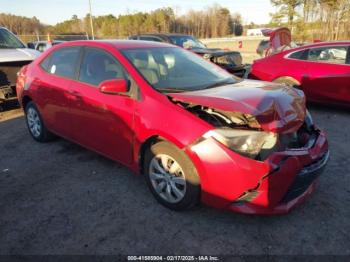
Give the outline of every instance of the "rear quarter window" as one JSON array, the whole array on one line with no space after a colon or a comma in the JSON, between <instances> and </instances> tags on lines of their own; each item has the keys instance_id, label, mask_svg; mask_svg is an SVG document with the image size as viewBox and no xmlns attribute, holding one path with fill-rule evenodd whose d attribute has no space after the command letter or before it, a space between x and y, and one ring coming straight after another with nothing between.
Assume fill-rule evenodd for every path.
<instances>
[{"instance_id":1,"label":"rear quarter window","mask_svg":"<svg viewBox=\"0 0 350 262\"><path fill-rule=\"evenodd\" d=\"M346 64L348 48L347 46L323 46L325 47L311 48L308 54L308 61L327 63L336 64Z\"/></svg>"}]
</instances>

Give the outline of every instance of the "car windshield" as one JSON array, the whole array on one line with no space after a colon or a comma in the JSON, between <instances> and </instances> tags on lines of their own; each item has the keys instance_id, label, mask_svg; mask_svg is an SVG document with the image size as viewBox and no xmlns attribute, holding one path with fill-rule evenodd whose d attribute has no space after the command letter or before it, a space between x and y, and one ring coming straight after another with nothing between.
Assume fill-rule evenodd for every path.
<instances>
[{"instance_id":1,"label":"car windshield","mask_svg":"<svg viewBox=\"0 0 350 262\"><path fill-rule=\"evenodd\" d=\"M123 49L121 51L147 81L156 89L162 92L178 92L200 90L219 86L223 85L236 83L238 79L219 67L190 52L180 48L168 47L164 47L162 48L151 48Z\"/></svg>"},{"instance_id":2,"label":"car windshield","mask_svg":"<svg viewBox=\"0 0 350 262\"><path fill-rule=\"evenodd\" d=\"M206 48L206 46L197 39L191 36L181 35L177 36L171 36L169 37L172 43L176 45L187 49L196 48Z\"/></svg>"},{"instance_id":3,"label":"car windshield","mask_svg":"<svg viewBox=\"0 0 350 262\"><path fill-rule=\"evenodd\" d=\"M18 40L17 37L7 30L3 28L0 28L0 48L25 48L25 47L22 42Z\"/></svg>"}]
</instances>

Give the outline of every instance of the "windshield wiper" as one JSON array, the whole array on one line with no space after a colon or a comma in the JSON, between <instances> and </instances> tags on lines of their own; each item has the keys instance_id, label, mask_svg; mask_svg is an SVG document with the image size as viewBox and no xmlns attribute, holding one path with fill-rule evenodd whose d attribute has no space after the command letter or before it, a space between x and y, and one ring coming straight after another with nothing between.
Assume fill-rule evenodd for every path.
<instances>
[{"instance_id":1,"label":"windshield wiper","mask_svg":"<svg viewBox=\"0 0 350 262\"><path fill-rule=\"evenodd\" d=\"M226 85L233 84L236 82L234 81L224 80L226 81L220 81L209 85L204 87L203 89L208 89L217 87Z\"/></svg>"},{"instance_id":2,"label":"windshield wiper","mask_svg":"<svg viewBox=\"0 0 350 262\"><path fill-rule=\"evenodd\" d=\"M162 88L155 88L159 91L163 92L176 93L188 91L188 90L185 89L166 87Z\"/></svg>"}]
</instances>

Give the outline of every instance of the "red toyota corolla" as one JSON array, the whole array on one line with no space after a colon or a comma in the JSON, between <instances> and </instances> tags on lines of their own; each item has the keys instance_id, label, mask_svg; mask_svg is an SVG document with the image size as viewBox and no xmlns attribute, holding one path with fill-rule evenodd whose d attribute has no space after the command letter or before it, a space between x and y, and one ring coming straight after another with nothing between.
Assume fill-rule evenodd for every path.
<instances>
[{"instance_id":1,"label":"red toyota corolla","mask_svg":"<svg viewBox=\"0 0 350 262\"><path fill-rule=\"evenodd\" d=\"M301 202L313 191L316 179L328 160L328 146L325 134L315 126L305 107L305 99L302 91L288 87L260 81L238 79L217 66L184 49L163 43L135 41L79 41L61 44L50 49L34 62L20 70L17 82L17 90L20 102L25 110L27 124L30 133L36 141L45 142L58 135L124 164L137 173L143 174L152 193L159 202L172 209L180 210L192 207L200 201L212 206L247 213L273 214L286 212Z\"/></svg>"},{"instance_id":2,"label":"red toyota corolla","mask_svg":"<svg viewBox=\"0 0 350 262\"><path fill-rule=\"evenodd\" d=\"M349 107L350 103L350 42L336 42L322 43L308 45L278 53L255 61L252 67L250 78L255 79L289 84L301 88L304 92L308 101L322 103L327 105L331 104Z\"/></svg>"}]
</instances>

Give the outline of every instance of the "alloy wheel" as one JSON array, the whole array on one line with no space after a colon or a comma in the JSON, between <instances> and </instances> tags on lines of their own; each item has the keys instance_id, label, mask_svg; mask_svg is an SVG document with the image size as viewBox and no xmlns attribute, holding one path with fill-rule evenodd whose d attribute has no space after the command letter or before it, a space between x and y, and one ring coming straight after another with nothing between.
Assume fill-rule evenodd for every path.
<instances>
[{"instance_id":1,"label":"alloy wheel","mask_svg":"<svg viewBox=\"0 0 350 262\"><path fill-rule=\"evenodd\" d=\"M42 125L38 112L32 107L30 107L27 111L27 116L26 114L28 126L31 133L34 137L38 138L41 134L42 129Z\"/></svg>"}]
</instances>

